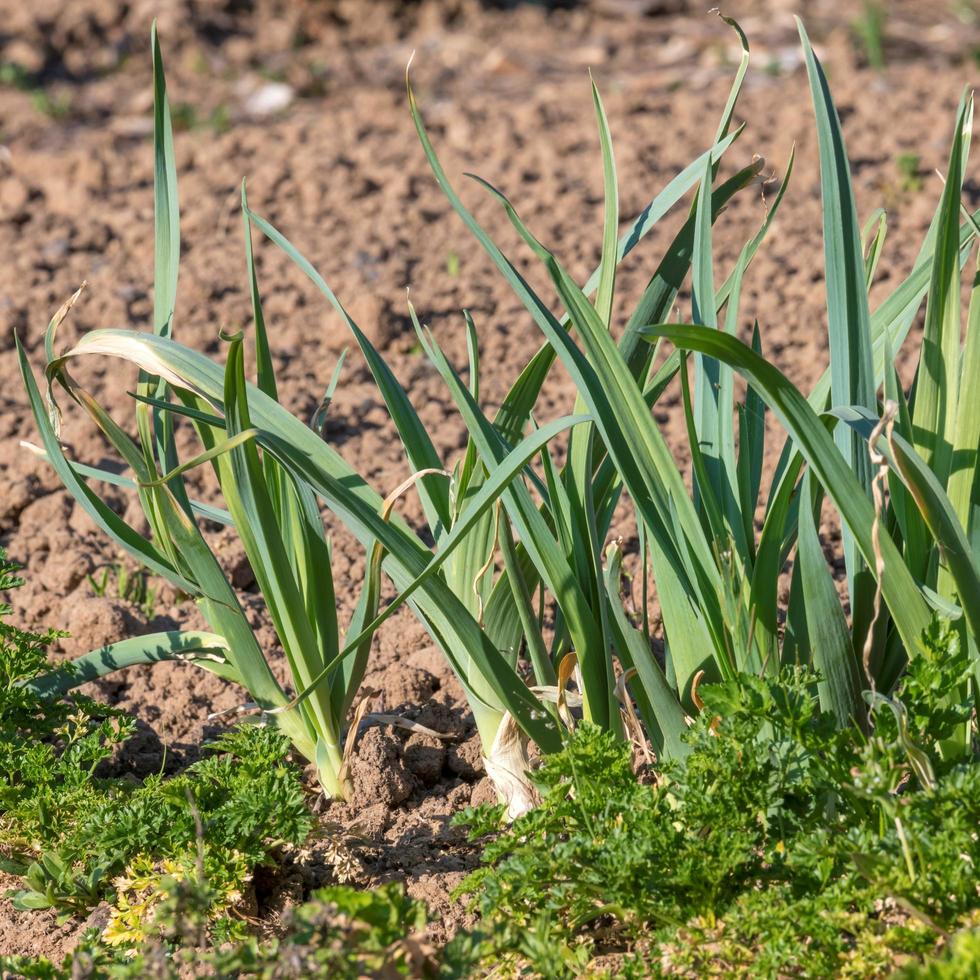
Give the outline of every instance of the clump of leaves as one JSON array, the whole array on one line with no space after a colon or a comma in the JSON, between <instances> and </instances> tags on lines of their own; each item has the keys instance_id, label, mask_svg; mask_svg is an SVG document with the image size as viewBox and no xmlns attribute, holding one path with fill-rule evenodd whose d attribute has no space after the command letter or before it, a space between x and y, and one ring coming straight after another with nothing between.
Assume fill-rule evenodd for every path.
<instances>
[{"instance_id":1,"label":"clump of leaves","mask_svg":"<svg viewBox=\"0 0 980 980\"><path fill-rule=\"evenodd\" d=\"M816 674L787 667L775 678L744 675L702 689L704 708L686 735L689 756L665 763L652 784L635 778L629 747L591 725L579 725L562 753L548 757L534 777L542 805L500 832L496 807L471 810L462 816L476 836L494 833L485 849L485 866L468 878L462 888L483 915L479 933L456 942L476 947L476 958L509 960L547 976L575 975L599 951L633 949L637 975L871 975L889 972L909 958L918 960L980 905L975 870L980 862L980 766L948 748L967 708L949 701L969 666L954 629L936 624L923 640L927 653L914 661L898 690L874 711L875 727L869 737L856 726L841 731L833 713L820 710Z\"/></svg>"},{"instance_id":2,"label":"clump of leaves","mask_svg":"<svg viewBox=\"0 0 980 980\"><path fill-rule=\"evenodd\" d=\"M27 887L13 895L15 906L25 909L55 907L67 913L80 912L107 896L114 905L106 935L115 944L136 944L144 940L146 922L166 894L166 882L200 874L212 885L216 917L240 902L256 865L266 863L280 845L300 843L308 834L312 821L297 772L285 762L289 742L274 729L248 726L227 733L210 746L213 753L175 777L152 776L136 787L122 780L90 780L84 808L74 817L63 804L56 786L49 791L55 805L49 808L36 798L24 798L6 814L9 831L4 842L13 856L6 866L25 875ZM62 814L56 824L47 820L52 808Z\"/></svg>"},{"instance_id":3,"label":"clump of leaves","mask_svg":"<svg viewBox=\"0 0 980 980\"><path fill-rule=\"evenodd\" d=\"M86 820L98 807L102 799L94 771L134 730L134 721L121 712L78 694L66 699L45 701L24 685L47 668L47 649L53 641L66 634L50 629L42 633L20 629L6 620L12 610L7 602L0 603L0 846L5 870L27 872L30 887L19 903L24 907L38 908L58 904L69 911L80 910L98 901L104 870L97 861L81 872L45 848L65 825ZM0 591L7 593L23 584L14 565L0 549Z\"/></svg>"},{"instance_id":4,"label":"clump of leaves","mask_svg":"<svg viewBox=\"0 0 980 980\"><path fill-rule=\"evenodd\" d=\"M227 731L208 746L209 754L176 777L151 776L142 782L100 776L98 768L134 732L134 720L120 711L77 694L65 699L39 696L28 683L48 668L47 649L59 632L32 633L5 622L10 606L0 606L0 847L4 870L23 877L24 886L9 893L15 907L24 910L56 908L63 919L83 913L104 899L114 905L106 937L117 945L133 945L145 939L147 925L175 882L197 878L208 881L211 915L219 932L229 926L223 914L239 902L256 866L267 862L278 847L303 842L312 824L298 771L286 761L290 741L274 728L249 725ZM14 566L0 552L0 589L7 592L21 584Z\"/></svg>"},{"instance_id":5,"label":"clump of leaves","mask_svg":"<svg viewBox=\"0 0 980 980\"><path fill-rule=\"evenodd\" d=\"M900 980L969 980L980 973L980 916L974 916L970 925L953 936L942 956L924 964L913 964L902 970L897 976Z\"/></svg>"},{"instance_id":6,"label":"clump of leaves","mask_svg":"<svg viewBox=\"0 0 980 980\"><path fill-rule=\"evenodd\" d=\"M261 980L296 978L357 978L365 976L418 976L436 967L415 937L427 921L423 904L408 897L400 884L388 884L367 892L339 886L317 890L308 902L285 914L281 937L264 940L254 937L210 951L199 950L214 896L199 879L191 878L180 881L171 880L165 887L167 892L138 955L123 957L93 933L59 965L44 959L0 957L0 971L38 980L67 980L80 975L132 980L150 975L166 980L180 976L246 977Z\"/></svg>"},{"instance_id":7,"label":"clump of leaves","mask_svg":"<svg viewBox=\"0 0 980 980\"><path fill-rule=\"evenodd\" d=\"M318 890L310 901L288 914L286 936L263 943L253 939L236 949L215 953L214 969L218 975L255 977L264 980L283 977L342 977L420 975L427 958L415 938L426 922L425 905L407 896L402 885L391 883L370 891L358 891L343 885Z\"/></svg>"},{"instance_id":8,"label":"clump of leaves","mask_svg":"<svg viewBox=\"0 0 980 980\"><path fill-rule=\"evenodd\" d=\"M782 683L750 677L705 689L705 711L687 738L694 750L684 762L667 765L657 786L643 785L633 774L629 748L592 726L580 725L563 753L547 760L534 779L543 803L486 846L487 866L466 880L465 891L475 894L482 913L496 928L495 940L530 955L524 933L547 937L569 968L581 958L580 934L586 927L620 946L666 926L672 930L694 916L712 918L755 882L776 876L784 865L785 839L822 817L816 760L799 743L805 729L811 743L830 748L835 729L818 711L800 676L786 677Z\"/></svg>"}]
</instances>

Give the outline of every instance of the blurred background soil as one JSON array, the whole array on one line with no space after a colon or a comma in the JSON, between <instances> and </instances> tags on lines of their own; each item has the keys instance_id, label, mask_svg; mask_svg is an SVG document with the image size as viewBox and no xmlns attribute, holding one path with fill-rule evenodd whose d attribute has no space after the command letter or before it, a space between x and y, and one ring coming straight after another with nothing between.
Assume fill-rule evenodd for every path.
<instances>
[{"instance_id":1,"label":"blurred background soil","mask_svg":"<svg viewBox=\"0 0 980 980\"><path fill-rule=\"evenodd\" d=\"M533 284L550 297L546 279L497 208L462 173L476 171L508 194L532 229L583 280L598 260L601 236L601 169L589 88L590 68L602 92L614 137L624 221L633 218L672 176L710 145L739 54L737 37L701 0L596 0L555 4L356 0L31 0L0 0L0 543L25 567L28 584L17 594L20 621L69 629L58 653L76 654L137 632L200 623L194 606L159 581L149 603L120 596L113 571L104 597L92 586L120 557L20 440L36 440L13 349L15 330L40 369L46 321L83 280L89 285L59 334L62 345L95 327L149 328L152 308L152 186L150 22L158 18L174 121L182 216L182 260L174 333L182 342L220 357L219 330L250 327L239 207L240 181L247 176L250 202L305 252L388 359L413 399L450 469L465 442L442 383L418 349L406 311L406 290L459 368L466 366L462 308L472 311L481 338L483 404L492 411L542 338L449 207L427 168L407 110L403 73L414 50L413 82L438 152L465 200ZM726 175L762 154L769 181L740 195L716 225L718 282L765 214L795 143L798 159L785 203L745 281L741 329L759 320L766 352L804 389L824 370L826 347L816 140L793 14L800 13L826 66L843 123L862 216L885 206L890 228L879 287L894 287L909 271L938 198L957 101L980 65L980 16L973 2L844 3L731 0L723 12L738 19L753 46L750 73L735 117L748 128L726 157ZM400 877L433 907L438 940L461 919L447 895L475 858L448 818L455 809L488 798L475 735L458 685L416 621L404 614L381 631L366 686L379 692L376 705L459 736L450 745L396 730L373 729L361 738L355 770L356 801L331 807L327 816L363 837L364 884ZM142 733L117 766L135 774L182 767L243 698L241 691L183 665L157 665L102 681L99 693L138 715ZM346 329L308 282L271 246L257 243L259 271L284 402L303 417L312 415L347 338ZM387 416L361 358L352 354L331 409L327 436L382 494L409 475ZM41 916L23 917L0 901L0 949L7 952L64 951L79 932ZM624 320L685 214L685 203L629 259L619 279L618 314ZM216 533L217 547L271 656L276 645L241 548L227 533ZM132 377L117 363L81 366L78 377L127 425ZM340 612L348 616L357 600L362 556L342 531L334 528ZM301 896L317 876L315 856L261 884L260 907ZM109 463L106 444L70 412L63 435L74 457L96 465ZM543 393L539 419L571 409L572 386L557 369ZM683 423L676 393L659 403L656 417L684 461ZM105 488L114 505L139 527L143 519L125 493ZM614 528L635 552L635 534L625 515ZM965 197L980 206L980 185L971 166ZM196 492L214 494L203 472Z\"/></svg>"}]
</instances>

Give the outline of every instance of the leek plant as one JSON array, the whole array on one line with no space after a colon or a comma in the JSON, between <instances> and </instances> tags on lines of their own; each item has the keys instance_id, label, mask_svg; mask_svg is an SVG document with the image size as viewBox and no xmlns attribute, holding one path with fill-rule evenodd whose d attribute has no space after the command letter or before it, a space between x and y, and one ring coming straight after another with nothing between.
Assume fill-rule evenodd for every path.
<instances>
[{"instance_id":1,"label":"leek plant","mask_svg":"<svg viewBox=\"0 0 980 980\"><path fill-rule=\"evenodd\" d=\"M475 322L464 312L470 378L466 384L409 305L422 348L445 381L468 432L467 446L448 483L427 476L417 483L428 529L435 545L441 580L516 675L522 652L530 664L530 691L548 707L537 714L552 721L567 698L564 687L574 672L584 718L620 735L626 700L610 654L621 628L608 613L600 550L619 495L620 483L609 465L586 477L583 466L597 468L604 460L583 400L576 401L569 462L558 470L547 439L540 442L536 468L528 467L502 490L497 510L482 509L493 474L523 446L541 435L533 416L540 389L556 357L547 343L530 359L492 420L481 408L479 347ZM663 188L620 237L613 213L607 209L602 261L587 285L610 315L616 267L669 210L694 188L706 167L714 167L741 132L729 130L747 64L747 46L711 147ZM511 710L491 701L486 666L480 659L461 660L447 651L467 692L484 745L486 768L517 814L530 803L523 738L536 736ZM367 363L394 422L412 470L431 473L443 465L406 391L323 279L292 242L261 216L247 209L248 220L304 271L344 320ZM636 374L651 375L643 397L652 405L677 368L678 358L652 373L653 357L639 338L638 327L668 312L689 264L695 225L692 217L676 235L650 281L624 342ZM473 228L478 228L455 194L437 160L409 83L409 105L421 142L442 187ZM710 202L714 218L738 191L756 182L764 161L756 159L718 187ZM530 289L483 233L480 239L518 292L530 299ZM594 85L593 99L607 166L611 166L611 144L601 99ZM780 194L760 232L746 248L746 265L755 253L779 205ZM472 527L455 552L447 552L460 526ZM553 605L553 629L545 631L545 602ZM648 650L635 669L652 671ZM542 305L532 305L535 316L550 316ZM537 742L547 753L551 744Z\"/></svg>"},{"instance_id":2,"label":"leek plant","mask_svg":"<svg viewBox=\"0 0 980 980\"><path fill-rule=\"evenodd\" d=\"M650 339L666 338L743 375L758 397L771 407L791 436L784 453L784 475L805 462L809 469L798 510L798 567L794 571L781 654L784 660L812 658L824 671L826 700L840 713L857 712L864 685L873 704L893 689L908 659L921 651L922 633L934 614L952 620L970 654L975 684L980 678L980 542L978 536L980 409L971 385L980 374L980 259L973 277L965 333L962 326L960 295L962 273L980 230L976 216L963 209L961 194L972 133L973 97L963 95L956 116L942 196L911 278L869 316L867 294L884 242L884 224L875 218L866 227L864 249L838 119L825 77L801 27L820 135L831 372L806 399L778 370L734 337L688 325L654 325L644 333ZM816 519L824 493L832 499L842 520L852 613L849 629L818 546ZM925 294L925 318L912 385L906 393L896 368L896 354L905 342ZM957 755L971 750L971 727L967 725L944 749ZM975 689L947 693L952 700L975 699Z\"/></svg>"},{"instance_id":3,"label":"leek plant","mask_svg":"<svg viewBox=\"0 0 980 980\"><path fill-rule=\"evenodd\" d=\"M637 650L630 627L610 613L601 552L623 484L596 435L594 407L580 397L572 409L574 417L588 411L590 420L572 430L567 463L559 470L546 443L534 469L528 469L502 492L500 513L482 515L467 542L445 566L444 580L514 667L522 650L530 664L532 690L550 704L567 702L566 683L574 674L584 719L623 736L622 717L631 711L611 654L615 650L623 667L644 676L637 697L647 707L660 693L646 694L658 669L649 650ZM534 411L542 385L556 359L556 349L546 342L522 370L493 419L486 415L479 404L479 361L476 325L465 315L469 359L469 384L464 382L430 333L409 308L422 348L442 376L468 431L467 449L454 471L442 512L431 499L426 509L430 532L442 552L441 537L470 513L488 477L529 429L535 431ZM607 329L611 317L616 268L660 218L697 184L706 169L715 170L722 154L741 133L730 126L748 62L748 45L739 29L744 53L711 146L657 195L621 236L614 192L607 197L601 262L586 286ZM653 371L654 355L640 339L639 328L668 314L690 262L696 224L693 214L674 238L652 276L620 346L632 376L641 380L644 411L655 402L679 366L677 356ZM345 317L370 366L414 468L432 467L440 464L409 399L312 267L277 229L253 213L253 223L297 262ZM439 184L539 324L563 334L571 320L552 314L476 222L452 188L438 161L409 83L409 104L419 138ZM507 718L494 720L493 742L499 750L506 743L510 770L505 777L522 804L511 808L512 815L526 804L530 786L519 777L527 762ZM709 205L713 220L736 193L756 182L765 163L757 158L715 189ZM607 180L615 181L611 139L601 98L593 83L592 92ZM683 715L674 699L669 738L673 751L680 752ZM780 194L761 230L746 247L744 265L754 256L779 205ZM551 637L544 630L546 603L551 605ZM645 710L649 729L656 728L655 713ZM491 753L487 771L498 772ZM663 737L654 737L658 749L664 750Z\"/></svg>"},{"instance_id":4,"label":"leek plant","mask_svg":"<svg viewBox=\"0 0 980 980\"><path fill-rule=\"evenodd\" d=\"M563 429L585 421L585 416L560 418L535 431L496 462L462 514L451 510L448 479L416 417L422 454L408 454L413 473L394 493L383 499L314 430L281 407L252 252L251 225L262 221L251 213L242 187L247 265L255 331L257 378L254 385L246 381L242 335L223 336L229 350L223 367L173 340L179 246L179 217L171 128L159 43L154 29L152 44L154 72L156 277L154 331L95 330L66 352L56 353L57 330L78 297L78 293L52 318L45 337L46 393L42 393L19 339L17 349L23 378L42 442L41 452L92 519L133 557L195 598L214 632L169 632L127 639L94 651L31 682L39 693L57 694L121 667L165 659L186 660L242 685L263 712L317 768L324 791L331 796L347 796L345 723L361 683L374 631L405 601L413 607L449 658L467 690L488 756L497 755L502 785L513 766L495 741L502 719L509 718L548 752L561 747L558 725L440 573L521 470ZM201 519L232 525L239 535L286 656L294 697L280 685L201 529ZM70 374L71 362L90 354L122 358L138 367L135 441ZM366 573L355 612L342 635L338 621L329 540L325 537L318 499L325 501L364 546ZM125 478L68 459L59 441L58 388L90 415L133 473ZM88 481L107 481L137 491L152 532L148 541L109 508ZM398 494L416 485L432 524L440 529L436 557L392 510ZM204 463L212 465L226 508L219 508L190 499L184 475ZM345 317L375 371L405 397L381 359L321 279L322 287ZM194 427L202 450L190 460L178 460L173 431L179 418ZM382 569L400 590L397 599L379 612ZM314 423L319 422L339 379L336 371Z\"/></svg>"},{"instance_id":5,"label":"leek plant","mask_svg":"<svg viewBox=\"0 0 980 980\"><path fill-rule=\"evenodd\" d=\"M415 579L424 569L428 555L408 528L390 514L395 497L384 500L351 471L317 433L280 407L246 220L246 257L253 307L258 368L256 386L245 381L242 335L228 337L228 355L223 368L177 344L172 338L179 248L179 220L171 129L159 44L154 30L156 278L154 332L94 331L66 354L55 353L57 330L78 294L53 317L45 337L47 396L43 395L18 341L21 370L47 459L94 521L140 563L195 597L214 632L168 632L130 639L96 650L32 683L39 692L56 694L120 667L165 659L184 659L244 686L254 701L316 766L323 789L331 796L347 795L342 735L363 675L378 614L383 552L392 549L400 556L401 583ZM201 531L201 518L232 525L240 537L286 657L294 690L310 689L309 697L292 700L276 679L231 586ZM490 691L479 703L498 697L546 745L550 734L536 719L537 704L475 626L460 615L446 592L428 598L432 628L460 656L492 658ZM344 635L338 622L330 549L314 489L329 499L339 495L339 508L359 530L368 557L359 602ZM124 357L141 368L136 396L137 441L130 438L68 371L73 359L93 353ZM59 387L93 419L134 474L127 480L68 460L57 437L60 415L54 391ZM90 479L120 482L137 492L152 531L148 541L116 515L88 484ZM496 470L474 512L488 509L505 481L549 438L572 420L561 420L538 433ZM189 470L206 463L213 465L226 510L191 501L183 477ZM191 422L202 444L202 452L184 463L177 459L173 427L178 416ZM405 482L441 479L436 466ZM465 536L465 522L460 522L446 554ZM321 417L337 383L336 373L318 413Z\"/></svg>"},{"instance_id":6,"label":"leek plant","mask_svg":"<svg viewBox=\"0 0 980 980\"><path fill-rule=\"evenodd\" d=\"M891 690L936 610L951 612L950 537L931 549L902 543L901 520L917 541L941 516L883 515L890 533L878 534L868 443L879 387L896 392L893 357L928 293L925 368L933 382L918 381L915 398L928 432L926 451L948 461L957 445L961 462L954 481L962 512L971 507L977 435L972 405L957 401L950 380L958 368L959 332L951 312L956 278L977 232L972 221L960 223L958 204L970 109L961 105L943 202L924 240L914 269L871 314L867 295L884 242L885 222L878 214L867 224L864 249L841 130L825 77L800 25L817 118L821 159L831 364L807 399L761 356L761 328L756 324L751 347L736 339L742 278L780 203L778 196L758 234L746 244L721 288L715 286L711 228L731 181L716 186L717 162L704 157L696 203L672 251L658 269L618 340L612 334L618 193L611 141L598 95L596 101L605 183L604 264L583 288L530 230L501 191L481 181L547 271L564 313L555 313L516 270L451 188L413 103L416 125L433 172L453 206L524 304L547 343L525 374L561 360L592 420L572 434L568 464L549 484L549 522L567 546L569 564L603 631L604 645L630 673L635 701L656 749L667 757L684 754L685 715L699 708L699 679L729 679L740 672L773 673L784 662L809 662L818 669L821 704L843 724L868 722L861 688ZM613 507L624 489L631 500L656 588L663 623L665 666L652 655L649 636L634 628L619 599L622 555L614 544L602 574L598 559ZM691 494L649 410L673 377L678 375L692 452ZM849 623L820 549L817 527L823 494L830 496L842 519L852 615ZM566 637L579 655L585 712L601 724L610 661L597 657L590 671L566 617ZM772 410L788 431L769 495L761 497L767 410ZM691 324L666 324L689 256L692 275ZM778 606L778 581L793 557L789 609ZM834 426L833 406L859 414L865 426ZM735 403L735 372L750 381L743 401ZM739 76L717 138L724 138L738 91ZM665 361L656 356L664 339L677 348ZM935 387L948 393L937 416ZM504 497L515 526L517 506ZM749 46L743 41L743 74Z\"/></svg>"},{"instance_id":7,"label":"leek plant","mask_svg":"<svg viewBox=\"0 0 980 980\"><path fill-rule=\"evenodd\" d=\"M224 417L218 420L200 400L172 388L165 368L140 370L136 395L135 441L69 373L69 359L55 355L56 332L78 294L50 322L45 340L47 397L43 397L18 342L22 371L47 458L94 521L148 569L169 579L197 600L214 633L170 632L129 639L96 651L34 683L42 693L60 692L120 666L163 659L183 659L243 685L260 709L279 709L274 720L304 756L315 763L323 789L331 795L346 795L342 743L344 722L364 673L372 633L366 631L355 650L306 704L292 707L200 527L200 518L232 525L239 534L284 651L293 685L304 686L339 653L342 635L337 619L330 548L312 490L257 446L246 399L241 335L230 338L221 394ZM179 252L179 214L170 117L159 44L154 27L151 41L154 72L155 240L154 338L168 342L173 334ZM131 470L133 479L122 481L137 492L152 533L148 541L111 510L86 481L107 475L67 460L57 437L60 413L55 396L56 385L88 413ZM201 455L182 464L177 460L170 400L181 397L204 446ZM207 461L213 465L227 510L191 501L183 477L188 470ZM249 251L258 356L258 387L269 400L276 400L276 385ZM378 610L380 576L377 562L369 562L359 601L346 633L357 636Z\"/></svg>"}]
</instances>

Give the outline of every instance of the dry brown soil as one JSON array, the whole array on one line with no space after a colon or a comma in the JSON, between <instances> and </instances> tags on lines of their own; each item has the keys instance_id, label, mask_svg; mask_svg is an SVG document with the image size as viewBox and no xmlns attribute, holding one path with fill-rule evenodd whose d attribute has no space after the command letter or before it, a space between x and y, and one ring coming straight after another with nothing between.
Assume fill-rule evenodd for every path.
<instances>
[{"instance_id":1,"label":"dry brown soil","mask_svg":"<svg viewBox=\"0 0 980 980\"><path fill-rule=\"evenodd\" d=\"M151 16L158 16L174 113L182 215L182 259L175 335L196 349L219 352L218 330L249 327L238 204L239 182L248 176L251 203L299 244L390 360L449 465L459 456L464 434L438 376L418 351L406 312L405 289L457 364L466 364L461 308L471 309L480 332L485 405L494 406L540 341L535 327L445 202L427 168L407 111L402 74L413 50L416 89L446 167L476 213L546 296L546 281L501 215L461 173L475 170L506 190L536 233L583 278L599 258L602 180L586 70L591 68L603 93L615 141L624 219L633 218L663 183L709 145L739 51L733 33L698 3L604 0L550 13L533 4L502 12L469 0L441 3L58 0L0 0L0 67L20 66L23 84L0 87L0 543L26 567L28 583L17 595L21 620L71 630L57 653L73 655L137 632L200 622L193 606L162 586L151 619L125 600L95 597L88 578L119 558L43 464L17 444L35 438L12 349L16 330L39 368L46 320L84 279L90 284L62 331L64 343L95 326L149 327L152 298L152 188L148 35ZM360 739L354 771L356 800L327 808L328 819L362 835L363 884L401 878L432 907L436 941L462 919L448 895L477 857L447 820L460 806L489 799L472 722L452 674L413 618L401 614L382 630L365 684L381 692L376 705L459 737L448 745L395 729L371 728ZM858 3L798 3L827 65L844 124L862 214L883 203L889 214L888 250L878 277L887 288L907 273L941 188L933 170L944 163L957 97L974 76L980 34L955 14L968 3L891 3L884 72L866 67L849 27ZM799 158L787 201L746 281L742 327L759 317L766 350L803 387L812 383L826 363L816 142L790 2L734 0L725 11L739 18L752 42L753 66L736 116L749 127L730 155L726 173L761 153L778 180L794 141ZM142 733L118 763L136 774L185 766L222 722L208 715L240 705L243 692L184 665L161 665L114 675L97 692L137 715ZM272 247L260 246L257 259L285 402L304 417L311 413L349 336L313 288ZM333 406L327 436L380 491L388 492L408 475L391 427L362 360L351 356ZM18 914L0 900L0 952L58 954L70 947L81 926L56 927L46 914ZM765 215L762 188L742 194L717 225L719 276L731 267L740 243ZM679 208L628 263L620 279L619 312L628 312L683 215ZM239 544L219 534L220 551L271 656L276 645ZM326 874L314 855L261 884L260 908L298 897ZM84 380L121 421L131 419L131 378L116 365L85 369ZM363 561L359 551L338 531L336 573L342 615L353 609ZM69 418L64 438L78 460L107 462L107 446L83 421ZM571 408L571 384L557 371L545 390L540 418ZM671 394L656 415L683 459L679 399ZM264 116L256 96L271 83L289 86L290 104ZM918 192L903 179L898 159L916 153ZM139 526L142 518L123 492L108 491L114 504ZM975 206L980 187L971 177L966 189Z\"/></svg>"}]
</instances>

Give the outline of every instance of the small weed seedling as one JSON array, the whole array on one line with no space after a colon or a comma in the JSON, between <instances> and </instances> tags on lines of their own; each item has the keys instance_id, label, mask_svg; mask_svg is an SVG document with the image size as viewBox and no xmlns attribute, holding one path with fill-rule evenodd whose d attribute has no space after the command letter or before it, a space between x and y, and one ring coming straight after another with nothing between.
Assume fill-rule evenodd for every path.
<instances>
[{"instance_id":1,"label":"small weed seedling","mask_svg":"<svg viewBox=\"0 0 980 980\"><path fill-rule=\"evenodd\" d=\"M921 157L915 152L904 152L896 156L895 163L899 176L900 187L903 192L912 193L920 191L923 185L921 174Z\"/></svg>"},{"instance_id":2,"label":"small weed seedling","mask_svg":"<svg viewBox=\"0 0 980 980\"><path fill-rule=\"evenodd\" d=\"M87 575L87 579L95 596L99 597L114 596L138 607L146 619L153 619L158 610L157 591L144 569L131 573L124 564L118 563L104 567L99 573Z\"/></svg>"}]
</instances>

